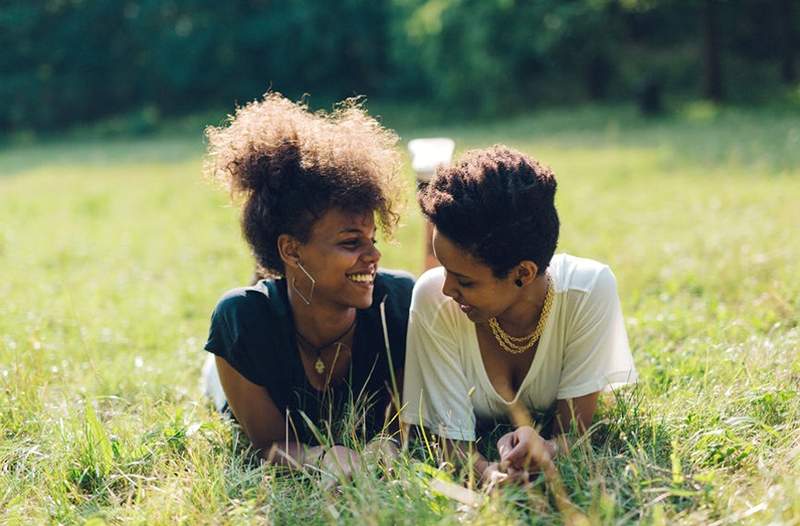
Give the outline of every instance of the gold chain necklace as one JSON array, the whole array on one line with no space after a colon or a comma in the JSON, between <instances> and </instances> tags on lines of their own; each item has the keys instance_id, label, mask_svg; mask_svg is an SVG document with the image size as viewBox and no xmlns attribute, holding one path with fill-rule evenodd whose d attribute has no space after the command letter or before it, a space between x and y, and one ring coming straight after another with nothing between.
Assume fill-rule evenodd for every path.
<instances>
[{"instance_id":1,"label":"gold chain necklace","mask_svg":"<svg viewBox=\"0 0 800 526\"><path fill-rule=\"evenodd\" d=\"M547 290L543 306L536 326L531 334L521 337L513 337L504 331L495 317L487 320L492 333L502 350L512 354L520 354L525 352L532 348L539 340L543 332L546 320L549 314L552 304L554 295L552 281L548 273L547 275Z\"/></svg>"}]
</instances>

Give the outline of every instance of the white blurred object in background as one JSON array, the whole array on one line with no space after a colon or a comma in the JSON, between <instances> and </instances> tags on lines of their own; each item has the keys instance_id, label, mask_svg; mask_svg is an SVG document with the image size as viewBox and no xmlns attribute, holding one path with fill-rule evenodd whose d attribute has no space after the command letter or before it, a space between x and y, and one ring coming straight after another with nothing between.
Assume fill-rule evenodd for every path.
<instances>
[{"instance_id":1,"label":"white blurred object in background","mask_svg":"<svg viewBox=\"0 0 800 526\"><path fill-rule=\"evenodd\" d=\"M201 387L205 395L212 400L217 410L222 412L226 403L226 399L219 377L216 365L215 356L209 353L203 365L201 376Z\"/></svg>"},{"instance_id":2,"label":"white blurred object in background","mask_svg":"<svg viewBox=\"0 0 800 526\"><path fill-rule=\"evenodd\" d=\"M416 173L417 185L419 189L431 180L439 167L444 166L449 166L452 160L455 144L451 138L419 138L409 141L408 146L412 159L412 168ZM425 229L425 257L424 266L425 270L438 266L438 262L433 252L432 241L433 226L428 222Z\"/></svg>"},{"instance_id":3,"label":"white blurred object in background","mask_svg":"<svg viewBox=\"0 0 800 526\"><path fill-rule=\"evenodd\" d=\"M451 138L420 138L411 140L407 145L412 157L412 167L416 174L418 182L426 183L430 181L439 166L448 166L452 160L455 144Z\"/></svg>"}]
</instances>

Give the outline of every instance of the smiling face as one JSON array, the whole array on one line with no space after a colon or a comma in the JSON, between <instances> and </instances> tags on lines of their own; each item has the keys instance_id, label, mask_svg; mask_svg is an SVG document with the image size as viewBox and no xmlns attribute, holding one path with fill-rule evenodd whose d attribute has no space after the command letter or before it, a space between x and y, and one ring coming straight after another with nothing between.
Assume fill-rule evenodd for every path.
<instances>
[{"instance_id":1,"label":"smiling face","mask_svg":"<svg viewBox=\"0 0 800 526\"><path fill-rule=\"evenodd\" d=\"M316 281L312 304L328 303L344 307L368 308L372 303L373 284L381 254L376 247L375 235L376 231L373 213L352 213L337 209L329 209L313 225L308 243L297 243L295 249L298 260ZM299 289L305 292L310 286L308 279L291 261L287 261L287 279L296 278Z\"/></svg>"},{"instance_id":2,"label":"smiling face","mask_svg":"<svg viewBox=\"0 0 800 526\"><path fill-rule=\"evenodd\" d=\"M467 251L454 243L435 229L433 236L433 246L436 256L446 271L442 292L458 303L461 309L473 323L482 323L507 311L520 297L520 288L515 285L513 273L501 279L495 277L490 267L479 261Z\"/></svg>"}]
</instances>

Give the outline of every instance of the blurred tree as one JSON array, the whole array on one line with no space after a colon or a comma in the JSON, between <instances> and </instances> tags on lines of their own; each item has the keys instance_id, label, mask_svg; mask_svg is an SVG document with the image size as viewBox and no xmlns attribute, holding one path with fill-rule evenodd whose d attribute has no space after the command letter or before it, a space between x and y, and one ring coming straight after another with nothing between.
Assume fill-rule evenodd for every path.
<instances>
[{"instance_id":1,"label":"blurred tree","mask_svg":"<svg viewBox=\"0 0 800 526\"><path fill-rule=\"evenodd\" d=\"M606 96L614 75L620 30L620 19L614 16L617 4L611 1L543 0L532 2L509 0L421 0L414 3L406 27L409 40L414 43L424 71L432 81L432 95L443 101L454 101L462 107L489 113L532 105L540 97L548 98L557 93L598 99Z\"/></svg>"},{"instance_id":2,"label":"blurred tree","mask_svg":"<svg viewBox=\"0 0 800 526\"><path fill-rule=\"evenodd\" d=\"M705 74L704 81L704 93L706 97L714 101L721 101L723 97L721 50L719 27L719 21L718 4L717 0L704 0L702 11L704 34L704 70Z\"/></svg>"},{"instance_id":3,"label":"blurred tree","mask_svg":"<svg viewBox=\"0 0 800 526\"><path fill-rule=\"evenodd\" d=\"M544 103L642 96L651 101L663 95L706 96L716 101L727 95L741 101L761 90L796 81L797 0L343 0L331 3L292 0L75 0L7 0L0 4L0 95L0 128L52 129L80 121L137 110L146 122L154 121L162 114L174 114L250 101L270 87L294 98L312 92L316 101L328 101L357 94L434 102L453 113L510 112Z\"/></svg>"},{"instance_id":4,"label":"blurred tree","mask_svg":"<svg viewBox=\"0 0 800 526\"><path fill-rule=\"evenodd\" d=\"M795 0L780 0L780 19L782 23L783 49L781 67L782 80L787 83L793 83L797 81L796 61L795 57L796 51L796 30L795 32L796 19L795 10L793 5Z\"/></svg>"}]
</instances>

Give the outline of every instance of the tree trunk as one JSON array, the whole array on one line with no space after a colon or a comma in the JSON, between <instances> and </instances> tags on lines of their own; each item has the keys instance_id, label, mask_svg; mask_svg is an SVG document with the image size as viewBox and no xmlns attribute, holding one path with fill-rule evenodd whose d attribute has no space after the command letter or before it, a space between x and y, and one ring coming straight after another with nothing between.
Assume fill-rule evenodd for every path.
<instances>
[{"instance_id":1,"label":"tree trunk","mask_svg":"<svg viewBox=\"0 0 800 526\"><path fill-rule=\"evenodd\" d=\"M780 14L783 28L783 48L781 70L782 79L785 83L790 84L794 83L797 79L797 72L795 62L795 50L796 42L795 40L793 2L796 0L781 0L780 6L781 10Z\"/></svg>"},{"instance_id":2,"label":"tree trunk","mask_svg":"<svg viewBox=\"0 0 800 526\"><path fill-rule=\"evenodd\" d=\"M719 14L716 0L705 0L703 11L704 41L704 64L705 82L704 91L705 97L713 101L718 102L722 100L723 96L720 40L719 27Z\"/></svg>"}]
</instances>

